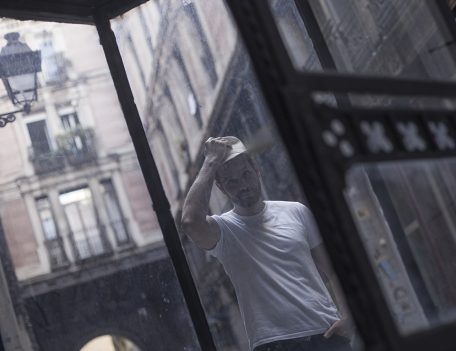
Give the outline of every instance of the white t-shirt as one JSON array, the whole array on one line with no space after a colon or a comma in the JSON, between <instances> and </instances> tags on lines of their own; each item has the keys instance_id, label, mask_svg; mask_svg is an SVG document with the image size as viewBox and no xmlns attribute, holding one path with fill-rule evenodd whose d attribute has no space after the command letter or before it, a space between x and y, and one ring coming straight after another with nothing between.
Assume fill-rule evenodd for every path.
<instances>
[{"instance_id":1,"label":"white t-shirt","mask_svg":"<svg viewBox=\"0 0 456 351\"><path fill-rule=\"evenodd\" d=\"M265 206L262 212L253 216L240 216L231 210L219 216L212 216L220 228L221 236L217 244L209 253L219 260L233 283L250 344L252 349L262 344L280 340L307 336L324 333L339 317L337 310L320 276L309 251L320 244L320 238L311 213L305 206L297 202L265 201Z\"/></svg>"}]
</instances>

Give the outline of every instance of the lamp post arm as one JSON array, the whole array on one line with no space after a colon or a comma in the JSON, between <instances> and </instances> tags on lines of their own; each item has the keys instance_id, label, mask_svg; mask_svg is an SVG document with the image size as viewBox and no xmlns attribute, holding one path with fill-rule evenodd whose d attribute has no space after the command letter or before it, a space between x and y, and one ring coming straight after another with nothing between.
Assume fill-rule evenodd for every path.
<instances>
[{"instance_id":1,"label":"lamp post arm","mask_svg":"<svg viewBox=\"0 0 456 351\"><path fill-rule=\"evenodd\" d=\"M19 109L21 110L11 111L13 112L4 113L0 114L0 128L6 127L5 126L9 123L11 123L15 121L16 119L15 113L24 112L25 109Z\"/></svg>"}]
</instances>

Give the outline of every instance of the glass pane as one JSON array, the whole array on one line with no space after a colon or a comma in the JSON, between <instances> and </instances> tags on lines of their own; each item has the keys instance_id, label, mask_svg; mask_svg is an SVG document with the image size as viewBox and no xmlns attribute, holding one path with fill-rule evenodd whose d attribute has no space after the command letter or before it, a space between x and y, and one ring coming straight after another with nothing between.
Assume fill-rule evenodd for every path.
<instances>
[{"instance_id":1,"label":"glass pane","mask_svg":"<svg viewBox=\"0 0 456 351\"><path fill-rule=\"evenodd\" d=\"M37 199L36 203L44 233L46 239L51 240L57 238L57 231L55 226L54 217L51 210L50 204L48 198L42 198L38 200Z\"/></svg>"},{"instance_id":2,"label":"glass pane","mask_svg":"<svg viewBox=\"0 0 456 351\"><path fill-rule=\"evenodd\" d=\"M456 276L455 272L456 232L455 184L454 175L456 168L455 159L448 160L396 162L368 165L360 165L353 168L347 174L347 186L345 194L374 267L392 313L400 331L405 334L456 320Z\"/></svg>"},{"instance_id":3,"label":"glass pane","mask_svg":"<svg viewBox=\"0 0 456 351\"><path fill-rule=\"evenodd\" d=\"M320 70L316 57L323 62L333 62L337 71L346 72L420 78L452 79L455 69L453 37L444 24L444 20L439 12L436 2L420 0L416 1L387 0L379 1L311 0L307 2L303 0L287 0L283 1L269 0L270 5L282 36L297 69ZM304 7L300 15L296 5ZM334 69L328 65L326 69ZM320 37L314 32L320 32ZM451 13L450 6L447 11Z\"/></svg>"},{"instance_id":4,"label":"glass pane","mask_svg":"<svg viewBox=\"0 0 456 351\"><path fill-rule=\"evenodd\" d=\"M34 153L38 155L45 154L50 152L50 147L48 139L48 134L45 120L39 120L41 121L32 122L27 124L27 130L28 128L29 135Z\"/></svg>"},{"instance_id":5,"label":"glass pane","mask_svg":"<svg viewBox=\"0 0 456 351\"><path fill-rule=\"evenodd\" d=\"M16 113L16 120L0 129L0 139L4 147L0 153L0 254L0 333L5 351L119 350L196 351L200 349L176 275L165 245L126 125L95 27L88 26L0 19L1 37L10 29L19 32L21 41L25 42L34 50L42 50L42 70L39 74L38 100L32 104L30 113ZM0 114L16 110L2 85L0 89ZM7 41L0 41L1 48Z\"/></svg>"},{"instance_id":6,"label":"glass pane","mask_svg":"<svg viewBox=\"0 0 456 351\"><path fill-rule=\"evenodd\" d=\"M129 242L129 237L125 226L126 222L123 217L117 197L112 182L108 180L101 182L103 197L106 207L109 219L110 226L114 233L119 244L125 244Z\"/></svg>"},{"instance_id":7,"label":"glass pane","mask_svg":"<svg viewBox=\"0 0 456 351\"><path fill-rule=\"evenodd\" d=\"M187 211L186 203L199 203L189 196L189 190L198 174L202 174L210 159L205 150L207 137L235 136L243 141L254 161L243 165L249 169L232 174L231 186L243 175L256 184L238 196L249 204L248 209L263 207L266 213L282 207L275 233L249 251L259 253L258 262L270 258L271 277L255 263L256 256L240 250L236 260L243 267L232 270L232 260L225 260L213 251L205 250L187 230L181 230L183 244L218 350L246 351L279 339L286 350L290 346L282 339L301 338L300 342L306 343L304 336L315 335L316 340L325 341L321 335L345 313L343 300L336 282L327 286L335 294L333 299L323 283L324 277L318 272L311 253L321 252L318 230L314 225L310 211L300 203L306 204L306 199L299 186L286 151L266 106L248 57L225 4L222 0L162 1L153 0L111 21L150 146L179 229L186 227L186 221L181 220ZM206 222L206 215L217 216L232 210L234 196L227 197L211 178L197 182L207 184L201 210L203 221L202 236L211 235ZM351 340L338 336L328 339L329 343L353 344L356 350L360 345L346 329ZM141 16L147 17L154 26L141 26ZM314 308L304 301L309 298L315 301ZM283 238L280 243L272 243L267 240ZM261 186L257 181L257 173L261 173ZM315 296L309 297L309 293L315 287ZM284 231L283 235L276 231L280 226ZM264 246L270 244L272 249L270 253ZM233 162L246 159L233 157ZM227 166L227 173L235 169Z\"/></svg>"}]
</instances>

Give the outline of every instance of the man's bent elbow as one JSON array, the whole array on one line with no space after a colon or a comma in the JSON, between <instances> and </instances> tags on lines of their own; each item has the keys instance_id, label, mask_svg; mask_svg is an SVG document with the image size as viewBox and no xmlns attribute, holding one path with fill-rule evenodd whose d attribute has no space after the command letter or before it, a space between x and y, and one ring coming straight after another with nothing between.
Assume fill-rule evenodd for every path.
<instances>
[{"instance_id":1,"label":"man's bent elbow","mask_svg":"<svg viewBox=\"0 0 456 351\"><path fill-rule=\"evenodd\" d=\"M201 226L199 222L188 218L183 217L181 223L181 230L183 233L189 237L194 241L196 241L198 236L200 236L201 230Z\"/></svg>"},{"instance_id":2,"label":"man's bent elbow","mask_svg":"<svg viewBox=\"0 0 456 351\"><path fill-rule=\"evenodd\" d=\"M181 231L186 235L190 237L192 237L192 233L194 232L195 228L195 221L185 217L183 217L181 221Z\"/></svg>"},{"instance_id":3,"label":"man's bent elbow","mask_svg":"<svg viewBox=\"0 0 456 351\"><path fill-rule=\"evenodd\" d=\"M212 248L214 245L210 239L210 237L207 232L208 228L206 223L202 224L197 221L193 221L183 218L181 224L181 231L190 238L192 242L202 249L206 250Z\"/></svg>"}]
</instances>

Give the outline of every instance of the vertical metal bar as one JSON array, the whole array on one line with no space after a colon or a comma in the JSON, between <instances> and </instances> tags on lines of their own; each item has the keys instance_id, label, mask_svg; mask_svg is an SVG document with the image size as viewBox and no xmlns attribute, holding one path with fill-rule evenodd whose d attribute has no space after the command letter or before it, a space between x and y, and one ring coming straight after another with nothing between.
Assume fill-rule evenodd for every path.
<instances>
[{"instance_id":1,"label":"vertical metal bar","mask_svg":"<svg viewBox=\"0 0 456 351\"><path fill-rule=\"evenodd\" d=\"M303 21L303 23L308 33L320 62L323 69L337 71L336 63L333 58L322 31L312 8L308 1L299 0L295 0L294 2Z\"/></svg>"},{"instance_id":2,"label":"vertical metal bar","mask_svg":"<svg viewBox=\"0 0 456 351\"><path fill-rule=\"evenodd\" d=\"M337 72L337 67L326 40L318 22L314 12L310 4L307 0L294 0L295 4L302 19L305 27L313 44L316 53L322 67L323 71L332 71ZM335 94L335 99L339 108L347 108L351 107L351 103L347 94Z\"/></svg>"},{"instance_id":3,"label":"vertical metal bar","mask_svg":"<svg viewBox=\"0 0 456 351\"><path fill-rule=\"evenodd\" d=\"M142 172L150 195L153 201L153 207L155 211L172 261L197 335L202 351L215 351L216 349L203 308L184 253L174 219L170 210L170 206L164 191L156 164L153 157L134 99L119 49L108 18L100 13L96 13L94 17L100 39L113 80L121 107L136 151Z\"/></svg>"}]
</instances>

